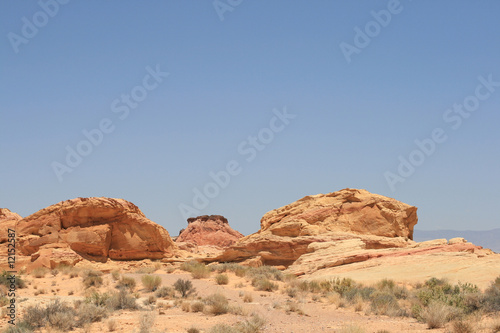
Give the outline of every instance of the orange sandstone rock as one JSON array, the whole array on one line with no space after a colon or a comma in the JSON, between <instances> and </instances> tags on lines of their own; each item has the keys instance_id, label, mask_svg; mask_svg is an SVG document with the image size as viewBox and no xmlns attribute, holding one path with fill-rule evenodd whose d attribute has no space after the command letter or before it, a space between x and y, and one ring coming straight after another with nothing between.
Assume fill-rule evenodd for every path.
<instances>
[{"instance_id":1,"label":"orange sandstone rock","mask_svg":"<svg viewBox=\"0 0 500 333\"><path fill-rule=\"evenodd\" d=\"M43 209L17 222L17 232L19 237L18 246L20 253L26 255L32 255L55 244L67 244L72 251L87 259L104 261L108 258L120 260L153 259L158 259L170 256L175 252L177 248L166 230L161 226L147 219L137 206L123 199L101 198L92 197L90 198L78 198L61 202ZM43 255L48 251L42 251Z\"/></svg>"}]
</instances>

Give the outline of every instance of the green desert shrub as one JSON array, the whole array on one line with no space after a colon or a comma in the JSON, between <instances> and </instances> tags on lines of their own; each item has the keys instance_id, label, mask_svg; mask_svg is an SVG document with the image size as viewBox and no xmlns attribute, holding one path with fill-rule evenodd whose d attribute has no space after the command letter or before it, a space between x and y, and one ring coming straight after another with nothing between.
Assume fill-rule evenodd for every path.
<instances>
[{"instance_id":1,"label":"green desert shrub","mask_svg":"<svg viewBox=\"0 0 500 333\"><path fill-rule=\"evenodd\" d=\"M171 287L169 287L163 286L156 291L155 295L156 297L166 299L175 297L175 290Z\"/></svg>"},{"instance_id":2,"label":"green desert shrub","mask_svg":"<svg viewBox=\"0 0 500 333\"><path fill-rule=\"evenodd\" d=\"M136 280L132 277L126 276L122 276L118 282L117 283L116 287L117 289L121 289L125 288L132 292L135 289L136 285Z\"/></svg>"},{"instance_id":3,"label":"green desert shrub","mask_svg":"<svg viewBox=\"0 0 500 333\"><path fill-rule=\"evenodd\" d=\"M15 275L15 279L12 279L12 274L11 274L4 270L0 275L0 285L5 285L8 289L13 281L17 289L18 288L24 288L26 287L26 283L23 278L19 275Z\"/></svg>"},{"instance_id":4,"label":"green desert shrub","mask_svg":"<svg viewBox=\"0 0 500 333\"><path fill-rule=\"evenodd\" d=\"M194 312L203 312L205 305L203 302L199 301L194 301L196 302L191 303L191 311Z\"/></svg>"},{"instance_id":5,"label":"green desert shrub","mask_svg":"<svg viewBox=\"0 0 500 333\"><path fill-rule=\"evenodd\" d=\"M111 309L116 310L127 309L134 310L138 309L138 305L136 303L136 298L135 298L125 289L121 289L117 292L114 292L107 301L107 304Z\"/></svg>"},{"instance_id":6,"label":"green desert shrub","mask_svg":"<svg viewBox=\"0 0 500 333\"><path fill-rule=\"evenodd\" d=\"M139 333L148 333L152 332L152 329L154 325L156 318L156 317L155 313L151 311L146 311L148 312L141 313L139 319Z\"/></svg>"},{"instance_id":7,"label":"green desert shrub","mask_svg":"<svg viewBox=\"0 0 500 333\"><path fill-rule=\"evenodd\" d=\"M102 273L102 272L94 270L86 270L82 272L83 283L86 289L87 288L94 287L98 288L99 287L103 284Z\"/></svg>"},{"instance_id":8,"label":"green desert shrub","mask_svg":"<svg viewBox=\"0 0 500 333\"><path fill-rule=\"evenodd\" d=\"M263 276L259 276L252 279L252 286L254 286L256 290L262 291L266 291L270 292L278 289L278 285L267 278Z\"/></svg>"},{"instance_id":9,"label":"green desert shrub","mask_svg":"<svg viewBox=\"0 0 500 333\"><path fill-rule=\"evenodd\" d=\"M496 311L500 311L500 276L498 277L497 277L495 281L491 283L491 285L486 289L485 294L484 300L485 306L486 311L494 312Z\"/></svg>"},{"instance_id":10,"label":"green desert shrub","mask_svg":"<svg viewBox=\"0 0 500 333\"><path fill-rule=\"evenodd\" d=\"M206 278L210 276L210 268L205 265L204 263L200 263L196 261L191 261L187 262L184 262L181 266L180 268L185 271L190 272L193 278L195 279L199 279Z\"/></svg>"},{"instance_id":11,"label":"green desert shrub","mask_svg":"<svg viewBox=\"0 0 500 333\"><path fill-rule=\"evenodd\" d=\"M379 315L398 316L402 315L403 312L398 302L396 297L391 293L382 291L377 291L372 294L371 299L371 311L375 314Z\"/></svg>"},{"instance_id":12,"label":"green desert shrub","mask_svg":"<svg viewBox=\"0 0 500 333\"><path fill-rule=\"evenodd\" d=\"M38 329L44 327L50 327L64 331L69 331L78 325L75 316L76 314L74 309L66 304L61 302L57 299L47 304L46 308L38 305L34 306L29 306L26 310L24 317L24 321L29 324L32 329Z\"/></svg>"},{"instance_id":13,"label":"green desert shrub","mask_svg":"<svg viewBox=\"0 0 500 333\"><path fill-rule=\"evenodd\" d=\"M101 307L106 306L107 302L110 297L111 296L107 293L98 293L100 292L94 290L89 294L85 297L84 301L85 303L94 305L98 307Z\"/></svg>"},{"instance_id":14,"label":"green desert shrub","mask_svg":"<svg viewBox=\"0 0 500 333\"><path fill-rule=\"evenodd\" d=\"M432 302L428 307L423 310L421 315L423 320L425 321L429 329L441 328L442 327L453 318L453 312L454 314L453 308L441 302Z\"/></svg>"},{"instance_id":15,"label":"green desert shrub","mask_svg":"<svg viewBox=\"0 0 500 333\"><path fill-rule=\"evenodd\" d=\"M473 333L475 332L474 328L472 324L468 322L460 320L456 320L458 321L454 321L452 325L452 333Z\"/></svg>"},{"instance_id":16,"label":"green desert shrub","mask_svg":"<svg viewBox=\"0 0 500 333\"><path fill-rule=\"evenodd\" d=\"M78 318L77 326L82 327L88 324L101 321L102 319L107 318L108 314L107 309L103 306L98 306L94 304L90 303L82 303L78 308L76 314Z\"/></svg>"},{"instance_id":17,"label":"green desert shrub","mask_svg":"<svg viewBox=\"0 0 500 333\"><path fill-rule=\"evenodd\" d=\"M266 278L273 281L282 281L284 276L284 275L281 271L274 267L270 266L259 266L261 267L252 268L254 267L250 268L246 271L246 276L247 276L253 279L258 278Z\"/></svg>"},{"instance_id":18,"label":"green desert shrub","mask_svg":"<svg viewBox=\"0 0 500 333\"><path fill-rule=\"evenodd\" d=\"M264 326L266 322L262 317L256 314L252 314L251 318L250 319L239 322L235 325L235 327L238 332L245 333L256 333L261 332L261 331Z\"/></svg>"},{"instance_id":19,"label":"green desert shrub","mask_svg":"<svg viewBox=\"0 0 500 333\"><path fill-rule=\"evenodd\" d=\"M30 325L27 321L24 320L19 322L14 326L12 325L8 325L8 327L4 330L1 332L6 333L32 333L34 332Z\"/></svg>"},{"instance_id":20,"label":"green desert shrub","mask_svg":"<svg viewBox=\"0 0 500 333\"><path fill-rule=\"evenodd\" d=\"M224 274L219 274L215 276L215 280L218 285L227 285L229 281L228 275Z\"/></svg>"},{"instance_id":21,"label":"green desert shrub","mask_svg":"<svg viewBox=\"0 0 500 333\"><path fill-rule=\"evenodd\" d=\"M178 279L174 284L174 289L180 293L182 298L185 298L189 296L195 292L196 290L193 286L191 281L190 280Z\"/></svg>"},{"instance_id":22,"label":"green desert shrub","mask_svg":"<svg viewBox=\"0 0 500 333\"><path fill-rule=\"evenodd\" d=\"M143 285L147 291L151 291L152 292L156 291L161 284L162 280L161 280L160 276L154 275L143 275L141 279Z\"/></svg>"},{"instance_id":23,"label":"green desert shrub","mask_svg":"<svg viewBox=\"0 0 500 333\"><path fill-rule=\"evenodd\" d=\"M205 298L204 297L204 302L208 307L207 312L210 314L216 315L220 315L228 313L230 308L229 307L229 303L227 299L224 295L219 293L215 293L210 295Z\"/></svg>"},{"instance_id":24,"label":"green desert shrub","mask_svg":"<svg viewBox=\"0 0 500 333\"><path fill-rule=\"evenodd\" d=\"M349 278L333 278L328 280L322 281L320 283L321 288L324 293L335 292L343 296L354 289L359 287L358 286L355 281Z\"/></svg>"}]
</instances>

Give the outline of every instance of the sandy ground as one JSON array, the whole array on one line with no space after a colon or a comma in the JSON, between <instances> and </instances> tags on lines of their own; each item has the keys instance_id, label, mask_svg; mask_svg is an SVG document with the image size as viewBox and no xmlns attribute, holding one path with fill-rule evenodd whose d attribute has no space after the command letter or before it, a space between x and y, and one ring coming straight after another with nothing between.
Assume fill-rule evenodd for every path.
<instances>
[{"instance_id":1,"label":"sandy ground","mask_svg":"<svg viewBox=\"0 0 500 333\"><path fill-rule=\"evenodd\" d=\"M218 316L201 313L184 312L178 305L167 309L153 309L156 319L152 332L184 332L191 327L196 327L202 332L208 332L211 327L218 323L231 324L248 319L250 314L254 312L260 314L266 321L263 332L297 333L302 332L340 332L341 328L350 325L356 325L362 328L368 333L383 330L390 332L430 332L426 325L418 322L412 318L398 318L383 316L367 315L363 310L356 312L353 307L340 308L323 298L313 300L311 294L303 294L293 299L281 292L284 289L282 283L279 290L274 292L255 291L248 278L240 278L229 272L225 273L229 276L229 284L224 286L217 285L214 279L214 272L209 278L193 280L189 274L178 269L170 273L161 269L153 273L161 277L163 286L172 286L178 278L191 279L198 292L194 298L207 296L216 292L221 292L229 299L230 305L239 305L247 315L226 314ZM81 276L72 278L61 273L55 276L48 273L44 278L36 278L31 275L24 276L29 286L18 290L18 305L17 314L21 319L27 306L34 304L46 304L56 298L69 303L85 297ZM133 272L137 269L122 263L116 265L124 275L137 279L138 304L144 309L135 311L123 310L112 312L109 318L94 324L85 329L79 328L74 332L109 332L107 322L110 318L116 321L117 326L115 332L138 332L139 316L149 308L143 305L143 300L153 294L142 289L141 275ZM485 317L475 324L478 332L491 332L492 318ZM99 290L104 291L115 290L115 283L110 274L103 274L104 284ZM286 304L291 301L297 302L305 315L294 312L289 313L285 311ZM253 300L250 304L243 302L242 292L251 293ZM450 332L449 324L446 328L432 330L432 332ZM4 317L0 324L0 328L6 328L8 318ZM157 300L166 304L174 301ZM52 330L42 330L42 332L55 332ZM46 293L37 295L41 290Z\"/></svg>"}]
</instances>

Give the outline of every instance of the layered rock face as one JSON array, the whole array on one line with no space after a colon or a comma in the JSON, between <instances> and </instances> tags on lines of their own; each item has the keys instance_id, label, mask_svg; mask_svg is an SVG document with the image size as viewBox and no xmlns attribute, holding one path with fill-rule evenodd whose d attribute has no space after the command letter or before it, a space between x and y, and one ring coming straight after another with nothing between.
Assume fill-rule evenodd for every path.
<instances>
[{"instance_id":1,"label":"layered rock face","mask_svg":"<svg viewBox=\"0 0 500 333\"><path fill-rule=\"evenodd\" d=\"M307 253L314 252L309 245L314 243L337 242L357 238L368 248L375 249L394 247L403 247L412 242L413 229L417 221L417 208L387 197L371 193L365 190L351 189L345 189L337 192L307 196L293 203L266 213L261 220L261 229L256 233L241 239L216 259L220 261L240 261L251 258L258 258L263 264L274 265L290 265L301 256Z\"/></svg>"},{"instance_id":2,"label":"layered rock face","mask_svg":"<svg viewBox=\"0 0 500 333\"><path fill-rule=\"evenodd\" d=\"M12 212L8 209L6 208L0 208L0 243L2 243L7 242L8 238L8 229L14 229L17 222L18 221L22 219L22 217L18 214L14 212Z\"/></svg>"},{"instance_id":3,"label":"layered rock face","mask_svg":"<svg viewBox=\"0 0 500 333\"><path fill-rule=\"evenodd\" d=\"M182 231L176 240L178 243L182 242L194 244L200 246L207 245L211 245L219 247L227 247L237 242L243 235L229 226L227 219L220 215L206 215L188 219L188 227Z\"/></svg>"},{"instance_id":4,"label":"layered rock face","mask_svg":"<svg viewBox=\"0 0 500 333\"><path fill-rule=\"evenodd\" d=\"M417 208L398 201L394 199L371 193L365 190L345 189L337 192L307 196L295 202L283 207L266 213L261 220L261 232L268 231L277 236L286 236L293 237L319 235L332 231L368 235L372 235L388 237L406 237L413 240L413 229L417 222Z\"/></svg>"},{"instance_id":5,"label":"layered rock face","mask_svg":"<svg viewBox=\"0 0 500 333\"><path fill-rule=\"evenodd\" d=\"M80 256L87 259L104 261L108 258L118 260L159 259L172 255L176 248L166 229L146 218L137 206L123 199L101 198L80 198L64 201L41 210L17 222L18 248L22 255L32 255L32 260L37 259L42 254L49 256L59 248L69 248ZM75 258L66 252L63 256Z\"/></svg>"}]
</instances>

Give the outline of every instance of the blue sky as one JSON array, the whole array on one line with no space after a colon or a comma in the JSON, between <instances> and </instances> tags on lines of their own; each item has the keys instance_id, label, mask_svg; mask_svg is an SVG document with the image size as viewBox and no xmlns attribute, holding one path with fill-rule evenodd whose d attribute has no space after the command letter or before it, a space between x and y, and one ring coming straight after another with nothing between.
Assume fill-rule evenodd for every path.
<instances>
[{"instance_id":1,"label":"blue sky","mask_svg":"<svg viewBox=\"0 0 500 333\"><path fill-rule=\"evenodd\" d=\"M261 215L307 195L332 192L348 187L363 188L419 207L419 229L461 229L484 230L498 227L500 140L498 125L500 118L500 3L496 1L261 1L235 0L207 1L11 1L0 1L1 43L0 47L1 71L0 90L2 94L0 146L0 205L26 216L59 201L77 197L100 196L123 198L137 204L150 219L162 225L174 236L186 223L182 208L201 214L223 214L234 228L247 235L258 230ZM226 169L232 163L232 174L216 183L210 175ZM453 106L466 103L471 111L456 112ZM68 148L81 156L67 163ZM196 188L205 196L206 188L210 197L195 199ZM275 115L286 112L290 119L281 120ZM94 133L94 145L83 133ZM357 51L345 55L345 45ZM415 140L429 144L420 149ZM433 139L434 130L442 131Z\"/></svg>"}]
</instances>

